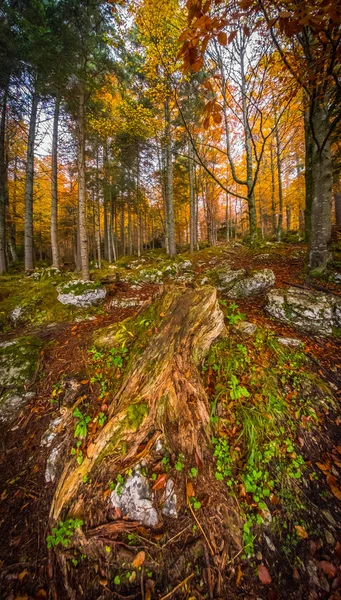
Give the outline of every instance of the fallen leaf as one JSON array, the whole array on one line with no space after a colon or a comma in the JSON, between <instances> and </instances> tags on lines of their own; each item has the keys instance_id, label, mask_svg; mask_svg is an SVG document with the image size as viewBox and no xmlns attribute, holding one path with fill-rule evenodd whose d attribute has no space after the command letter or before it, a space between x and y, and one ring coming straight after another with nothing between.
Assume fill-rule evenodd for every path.
<instances>
[{"instance_id":1,"label":"fallen leaf","mask_svg":"<svg viewBox=\"0 0 341 600\"><path fill-rule=\"evenodd\" d=\"M167 477L167 474L163 473L163 474L158 475L157 479L155 483L152 488L152 490L156 490L161 489L164 487Z\"/></svg>"},{"instance_id":2,"label":"fallen leaf","mask_svg":"<svg viewBox=\"0 0 341 600\"><path fill-rule=\"evenodd\" d=\"M265 585L270 585L272 580L269 572L267 568L263 565L259 565L257 569L258 573L258 576L262 584L263 583Z\"/></svg>"},{"instance_id":3,"label":"fallen leaf","mask_svg":"<svg viewBox=\"0 0 341 600\"><path fill-rule=\"evenodd\" d=\"M336 477L335 477L332 475L327 475L326 480L328 485L331 487L336 485L337 481Z\"/></svg>"},{"instance_id":4,"label":"fallen leaf","mask_svg":"<svg viewBox=\"0 0 341 600\"><path fill-rule=\"evenodd\" d=\"M35 597L37 599L46 598L47 596L46 591L42 588L36 592Z\"/></svg>"},{"instance_id":5,"label":"fallen leaf","mask_svg":"<svg viewBox=\"0 0 341 600\"><path fill-rule=\"evenodd\" d=\"M318 462L316 462L317 467L324 472L328 472L329 470L329 466L325 464Z\"/></svg>"},{"instance_id":6,"label":"fallen leaf","mask_svg":"<svg viewBox=\"0 0 341 600\"><path fill-rule=\"evenodd\" d=\"M18 575L18 579L20 580L22 579L29 574L28 570L26 569L25 569Z\"/></svg>"},{"instance_id":7,"label":"fallen leaf","mask_svg":"<svg viewBox=\"0 0 341 600\"><path fill-rule=\"evenodd\" d=\"M341 490L335 485L331 485L330 488L334 496L340 500L341 500Z\"/></svg>"},{"instance_id":8,"label":"fallen leaf","mask_svg":"<svg viewBox=\"0 0 341 600\"><path fill-rule=\"evenodd\" d=\"M304 539L308 538L309 537L307 532L302 526L296 525L295 528L298 535L300 537Z\"/></svg>"},{"instance_id":9,"label":"fallen leaf","mask_svg":"<svg viewBox=\"0 0 341 600\"><path fill-rule=\"evenodd\" d=\"M321 568L323 571L327 576L332 578L336 576L337 569L336 569L335 565L327 561L322 561L319 563Z\"/></svg>"},{"instance_id":10,"label":"fallen leaf","mask_svg":"<svg viewBox=\"0 0 341 600\"><path fill-rule=\"evenodd\" d=\"M340 542L337 542L334 549L336 554L337 555L340 560L341 558L341 546Z\"/></svg>"},{"instance_id":11,"label":"fallen leaf","mask_svg":"<svg viewBox=\"0 0 341 600\"><path fill-rule=\"evenodd\" d=\"M89 383L89 380L85 379L86 380L82 380L80 383L84 385Z\"/></svg>"},{"instance_id":12,"label":"fallen leaf","mask_svg":"<svg viewBox=\"0 0 341 600\"><path fill-rule=\"evenodd\" d=\"M188 481L186 485L186 489L187 497L194 497L195 495L195 493L193 485L191 481Z\"/></svg>"},{"instance_id":13,"label":"fallen leaf","mask_svg":"<svg viewBox=\"0 0 341 600\"><path fill-rule=\"evenodd\" d=\"M145 552L143 551L139 551L131 565L135 568L141 567L140 566L144 563L145 559Z\"/></svg>"},{"instance_id":14,"label":"fallen leaf","mask_svg":"<svg viewBox=\"0 0 341 600\"><path fill-rule=\"evenodd\" d=\"M237 588L240 584L241 580L243 576L243 573L241 568L239 564L238 563L237 571L236 584Z\"/></svg>"}]
</instances>

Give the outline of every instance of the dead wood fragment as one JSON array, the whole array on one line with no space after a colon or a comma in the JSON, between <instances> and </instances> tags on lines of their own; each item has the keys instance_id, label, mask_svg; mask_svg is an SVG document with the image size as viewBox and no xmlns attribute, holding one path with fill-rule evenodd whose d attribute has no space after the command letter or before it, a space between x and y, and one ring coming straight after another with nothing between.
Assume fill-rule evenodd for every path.
<instances>
[{"instance_id":1,"label":"dead wood fragment","mask_svg":"<svg viewBox=\"0 0 341 600\"><path fill-rule=\"evenodd\" d=\"M92 529L86 531L87 537L100 537L98 538L106 537L115 536L123 532L136 530L140 523L141 522L137 521L119 520L114 522L106 523L102 525Z\"/></svg>"}]
</instances>

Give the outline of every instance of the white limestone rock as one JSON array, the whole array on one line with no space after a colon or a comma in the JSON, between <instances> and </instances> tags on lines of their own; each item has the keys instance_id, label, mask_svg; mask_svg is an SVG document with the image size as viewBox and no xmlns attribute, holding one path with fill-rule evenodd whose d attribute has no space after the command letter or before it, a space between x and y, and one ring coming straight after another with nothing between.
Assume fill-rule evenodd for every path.
<instances>
[{"instance_id":1,"label":"white limestone rock","mask_svg":"<svg viewBox=\"0 0 341 600\"><path fill-rule=\"evenodd\" d=\"M98 305L106 298L106 290L98 285L98 283L90 281L74 280L69 282L64 283L57 288L58 294L58 300L65 305L72 305L81 308Z\"/></svg>"}]
</instances>

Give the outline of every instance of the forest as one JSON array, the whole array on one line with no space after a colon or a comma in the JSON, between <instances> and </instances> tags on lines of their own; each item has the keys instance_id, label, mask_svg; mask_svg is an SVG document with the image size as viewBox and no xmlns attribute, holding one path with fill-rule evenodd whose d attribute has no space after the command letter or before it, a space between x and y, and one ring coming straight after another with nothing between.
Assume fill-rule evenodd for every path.
<instances>
[{"instance_id":1,"label":"forest","mask_svg":"<svg viewBox=\"0 0 341 600\"><path fill-rule=\"evenodd\" d=\"M6 600L90 600L125 599L234 600L341 600L341 0L0 0L0 598Z\"/></svg>"}]
</instances>

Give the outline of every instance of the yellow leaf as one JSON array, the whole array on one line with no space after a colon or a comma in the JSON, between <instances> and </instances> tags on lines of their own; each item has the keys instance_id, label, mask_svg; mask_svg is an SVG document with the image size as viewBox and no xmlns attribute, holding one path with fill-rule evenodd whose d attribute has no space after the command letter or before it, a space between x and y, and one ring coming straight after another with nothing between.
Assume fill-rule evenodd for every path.
<instances>
[{"instance_id":1,"label":"yellow leaf","mask_svg":"<svg viewBox=\"0 0 341 600\"><path fill-rule=\"evenodd\" d=\"M298 535L300 537L304 539L308 538L309 537L307 532L302 526L296 525L295 528Z\"/></svg>"}]
</instances>

